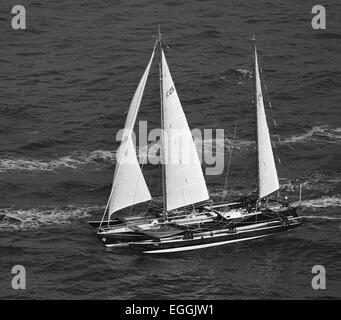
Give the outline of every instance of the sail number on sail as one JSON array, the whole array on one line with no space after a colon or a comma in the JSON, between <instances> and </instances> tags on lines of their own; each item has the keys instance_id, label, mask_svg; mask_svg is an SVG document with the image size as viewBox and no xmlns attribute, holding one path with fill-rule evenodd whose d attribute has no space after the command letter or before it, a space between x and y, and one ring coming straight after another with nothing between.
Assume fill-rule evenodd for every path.
<instances>
[{"instance_id":1,"label":"sail number on sail","mask_svg":"<svg viewBox=\"0 0 341 320\"><path fill-rule=\"evenodd\" d=\"M166 95L167 99L174 91L174 86L170 86L172 87L167 91Z\"/></svg>"}]
</instances>

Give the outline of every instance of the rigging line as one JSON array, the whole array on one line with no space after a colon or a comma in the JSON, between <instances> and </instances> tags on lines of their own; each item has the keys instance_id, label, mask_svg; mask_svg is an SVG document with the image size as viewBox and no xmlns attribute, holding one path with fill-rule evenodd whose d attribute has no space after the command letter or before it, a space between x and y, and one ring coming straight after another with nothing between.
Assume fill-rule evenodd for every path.
<instances>
[{"instance_id":1,"label":"rigging line","mask_svg":"<svg viewBox=\"0 0 341 320\"><path fill-rule=\"evenodd\" d=\"M146 216L148 212L152 206L152 201L150 201L152 200L148 201L148 206L144 212L143 212L142 216Z\"/></svg>"},{"instance_id":2,"label":"rigging line","mask_svg":"<svg viewBox=\"0 0 341 320\"><path fill-rule=\"evenodd\" d=\"M179 58L178 57L170 47L167 43L165 39L163 37L162 41L165 43L166 47L171 55L172 55L178 65L182 67L182 69L186 69L183 71L191 73L188 67L182 63L181 63ZM208 113L208 114L211 118L212 121L217 125L218 123L217 119L213 117L212 113ZM199 90L199 88L192 85L190 85L190 89L193 89L199 93L203 93ZM197 98L203 106L205 103L202 98L198 94ZM186 83L187 85L191 83L191 81L187 81ZM174 49L174 46L173 47Z\"/></svg>"},{"instance_id":3,"label":"rigging line","mask_svg":"<svg viewBox=\"0 0 341 320\"><path fill-rule=\"evenodd\" d=\"M231 149L229 161L227 174L225 182L224 190L223 197L225 192L225 195L227 191L226 189L227 185L226 184L230 167L232 152L234 146L230 141ZM246 162L243 169L241 171L240 176L238 180L242 178L248 169L248 166L250 162L250 158L247 158ZM248 40L252 38L249 35L238 33L239 36ZM238 124L238 120L237 119L234 130L233 141L235 141L236 137L236 132ZM241 108L239 104L238 103L237 106L239 112L240 114ZM251 61L253 58L253 54L251 53L249 55ZM230 196L232 195L228 195L227 202L229 198L230 200ZM246 175L244 178L245 181L246 177Z\"/></svg>"},{"instance_id":4,"label":"rigging line","mask_svg":"<svg viewBox=\"0 0 341 320\"><path fill-rule=\"evenodd\" d=\"M247 172L249 168L248 168L251 161L252 157L246 157L246 160L243 169L242 169L240 174L238 180L244 179L244 182L246 182L246 172ZM248 41L251 39L251 36L247 36L243 35L239 34ZM249 53L248 56L249 56L249 60L253 61L253 53ZM241 110L241 108L238 103L238 108L240 112ZM254 97L252 95L251 101L253 101ZM258 152L256 151L255 151L256 153ZM256 156L257 158L257 153ZM238 125L238 122L237 123ZM234 139L235 141L235 138Z\"/></svg>"},{"instance_id":5,"label":"rigging line","mask_svg":"<svg viewBox=\"0 0 341 320\"><path fill-rule=\"evenodd\" d=\"M170 48L164 39L163 37L161 40L162 41L163 41L166 47L172 54L175 58L177 64L183 66L179 61L179 60L173 52L172 53ZM188 184L188 181L187 181L184 167L182 165L181 170L183 172L183 176L185 179L186 184ZM181 189L182 190L182 194L184 201L185 199L185 192L184 187L183 185ZM195 208L194 203L191 204L193 209ZM194 144L193 139L192 137L190 142ZM192 194L190 194L191 202L193 201L192 198ZM180 158L179 159L181 165L181 153L178 154L180 154ZM194 146L195 152L197 152L195 144ZM196 157L197 156L195 153L194 155L190 155ZM203 101L199 98L202 102L203 104ZM177 143L176 145L180 147ZM187 118L186 121L187 123ZM180 98L179 99L180 101Z\"/></svg>"},{"instance_id":6,"label":"rigging line","mask_svg":"<svg viewBox=\"0 0 341 320\"><path fill-rule=\"evenodd\" d=\"M189 70L188 69L188 67L180 62L180 60L174 52L167 43L165 39L163 37L162 40L168 50L175 59L177 64L183 67L183 69L187 69L185 71ZM208 114L213 121L213 122L217 124L217 119L212 116L212 113L208 113ZM249 36L244 34L238 33L238 36L248 39L249 37ZM204 105L205 103L201 97L199 95L198 97L199 101ZM243 171L242 171L241 175L242 177L247 167L244 167ZM192 89L196 89L195 90L200 92L197 87L191 86ZM249 162L248 160L246 166L250 163ZM241 109L239 106L239 110ZM250 56L252 56L251 53ZM173 47L174 49L174 46ZM238 125L238 122L237 123Z\"/></svg>"},{"instance_id":7,"label":"rigging line","mask_svg":"<svg viewBox=\"0 0 341 320\"><path fill-rule=\"evenodd\" d=\"M112 186L110 194L105 208L101 221L100 226L101 228L102 223L103 223L106 212L109 207L109 205L114 189L113 187L116 181L115 181L118 175L118 173L120 169L120 167L118 167L118 169L116 173L117 174L115 178L115 175L112 184ZM123 146L122 154L124 154L126 152L127 148L127 143L129 138L130 137L126 136ZM154 57L155 49L156 49L157 41L155 41L152 53L152 57ZM109 227L110 214L108 210L108 225ZM147 79L144 81L147 82ZM142 95L143 97L143 93L142 91ZM142 101L142 96L141 99Z\"/></svg>"},{"instance_id":8,"label":"rigging line","mask_svg":"<svg viewBox=\"0 0 341 320\"><path fill-rule=\"evenodd\" d=\"M246 163L239 177L239 179L242 179L245 173L248 169L248 167L252 157L247 157ZM244 180L246 177L245 175Z\"/></svg>"},{"instance_id":9,"label":"rigging line","mask_svg":"<svg viewBox=\"0 0 341 320\"><path fill-rule=\"evenodd\" d=\"M144 167L145 163L144 161L140 167L140 173L138 179L138 184L140 180L141 175L142 176L143 176L142 171ZM153 50L153 54L154 54L156 47L158 43L158 39L156 39L155 42ZM134 204L130 207L130 211L129 214L131 215L133 208L136 205ZM137 190L137 186L136 186L133 199L135 199ZM149 70L148 78L149 77L153 74L152 73L151 70ZM146 149L147 153L147 160L148 158L148 144ZM150 202L149 200L149 205L146 212L147 212L150 207L151 200ZM141 102L142 104L143 93L145 92L142 92L142 95ZM140 152L135 149L136 153L138 152ZM147 78L146 81L147 83Z\"/></svg>"},{"instance_id":10,"label":"rigging line","mask_svg":"<svg viewBox=\"0 0 341 320\"><path fill-rule=\"evenodd\" d=\"M231 143L229 158L229 160L226 175L224 186L224 188L222 197L222 201L224 200L224 196L225 198L227 194L228 175L229 177L230 168L232 159L232 155L234 147L235 146ZM239 123L236 123L234 129L233 141L235 140L236 132L238 124ZM228 195L227 200L231 197L229 196Z\"/></svg>"},{"instance_id":11,"label":"rigging line","mask_svg":"<svg viewBox=\"0 0 341 320\"><path fill-rule=\"evenodd\" d=\"M243 169L242 169L240 174L238 180L244 179L245 182L246 180L246 174L244 177L244 175L247 171L249 169L248 167L250 163L251 159L251 157L247 157ZM239 33L239 37L240 36L244 38L248 41L251 39L251 36L247 35L243 35ZM248 55L251 61L252 59L253 61L253 53L249 53ZM241 108L238 103L238 110L241 111ZM235 140L236 132L235 132L234 136L234 140ZM252 101L254 98L255 97L252 97ZM238 125L238 122L235 124Z\"/></svg>"},{"instance_id":12,"label":"rigging line","mask_svg":"<svg viewBox=\"0 0 341 320\"><path fill-rule=\"evenodd\" d=\"M261 79L262 87L264 88L263 92L263 98L266 96L267 101L269 106L271 119L273 120L274 125L276 129L278 128L276 120L273 112L271 111L273 110L272 107L268 90L262 68L259 68L259 75ZM274 152L276 153L276 157L281 168L282 168L281 160L278 154L279 152L277 151L279 151L276 147L275 141L272 139L272 135L270 134L271 143L273 151ZM287 164L285 168L287 172L287 174L289 174L289 171L287 166ZM280 143L281 142L279 136L280 135L276 135Z\"/></svg>"},{"instance_id":13,"label":"rigging line","mask_svg":"<svg viewBox=\"0 0 341 320\"><path fill-rule=\"evenodd\" d=\"M267 81L265 80L266 76L261 73L262 77L262 82L263 80L265 94L268 101L270 112L271 117L277 130L278 130L278 127L276 118L274 112L273 113L274 109L272 107L271 101L268 88L267 85ZM278 148L277 149L275 144L274 143L274 147L276 150L278 162L282 168L281 160L285 161L284 162L284 167L286 171L287 176L290 176L289 169L286 160L282 153L279 158L280 151ZM282 142L280 138L279 134L277 134L278 141L280 146L282 145Z\"/></svg>"},{"instance_id":14,"label":"rigging line","mask_svg":"<svg viewBox=\"0 0 341 320\"><path fill-rule=\"evenodd\" d=\"M163 38L162 40L164 43L170 54L174 57L177 64L183 68L181 69L186 69L183 71L189 71L188 67L180 62L180 60L174 52L167 43L165 39ZM190 89L191 88L198 92L199 94L197 97L197 98L204 107L206 104L200 96L201 93L198 87L193 87L195 86L190 85ZM218 126L218 121L216 117L213 117L213 112L208 112L208 116L211 118L212 122L212 124L213 122L217 128ZM201 142L201 146L203 153L205 152L205 144L202 140ZM224 136L223 144L224 148L224 154L225 152L225 134ZM188 81L187 83L189 84L192 82ZM203 157L205 155L203 154L202 154ZM209 107L208 110L210 111ZM203 161L202 157L201 160Z\"/></svg>"},{"instance_id":15,"label":"rigging line","mask_svg":"<svg viewBox=\"0 0 341 320\"><path fill-rule=\"evenodd\" d=\"M246 160L246 163L244 167L241 171L240 178L242 177L247 170L250 162L250 159ZM226 138L231 146L231 150L230 155L228 169L226 179L228 178L228 174L230 169L230 165L232 153L234 146L226 137ZM238 120L237 121L235 125L233 137L233 141L235 141L236 137L237 126L239 125ZM251 37L240 33L238 35L246 39L247 40ZM224 188L225 194L225 196L227 192L226 188L227 186L226 184L227 180L225 180L225 184ZM238 103L237 106L239 112L240 114L241 108L239 104ZM249 54L250 60L252 60L253 55L251 54ZM231 195L232 194L228 195L227 202L230 197ZM224 193L223 194L224 196Z\"/></svg>"},{"instance_id":16,"label":"rigging line","mask_svg":"<svg viewBox=\"0 0 341 320\"><path fill-rule=\"evenodd\" d=\"M173 50L170 47L167 43L165 39L163 38L162 40L165 44L167 49L171 55L175 60L176 64L182 67L182 70L184 70L186 75L186 72L190 73L190 71L188 67L182 63L181 64L180 60ZM203 102L205 101L200 97L201 92L199 88L192 85L191 86L191 81L187 81L185 85L188 85L190 89L194 90L198 93L199 93L196 98L198 99L201 105L205 106L207 103ZM208 115L213 123L217 126L218 124L217 118L213 118L213 113L209 112ZM201 142L201 148L205 153L205 145L203 139ZM201 157L201 164L203 164L203 160ZM201 155L204 156L204 154Z\"/></svg>"}]
</instances>

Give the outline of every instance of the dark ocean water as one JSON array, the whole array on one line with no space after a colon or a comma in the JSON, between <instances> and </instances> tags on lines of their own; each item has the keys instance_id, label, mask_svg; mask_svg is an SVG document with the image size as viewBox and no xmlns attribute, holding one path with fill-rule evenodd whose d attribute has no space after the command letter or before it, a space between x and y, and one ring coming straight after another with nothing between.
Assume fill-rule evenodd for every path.
<instances>
[{"instance_id":1,"label":"dark ocean water","mask_svg":"<svg viewBox=\"0 0 341 320\"><path fill-rule=\"evenodd\" d=\"M95 0L21 1L27 12L27 31L13 31L10 25L12 1L1 0L0 10L0 216L0 298L67 299L192 299L244 299L341 298L341 150L341 116L340 24L341 4L337 1L326 1L327 30L311 29L312 1L185 1ZM294 231L263 240L167 256L145 256L129 250L106 251L85 221L100 217L109 194L117 147L116 134L123 125L131 98L150 56L158 22L170 49L166 53L171 71L191 128L223 128L230 142L237 122L228 188L231 198L251 191L254 187L252 79L247 71L251 71L251 47L245 36L256 34L259 59L273 108L272 116L277 120L278 128L270 126L283 143L276 143L275 153L282 159L278 169L282 184L282 192L297 202L299 183L303 185L303 208L304 226ZM159 126L158 69L154 64L138 120L147 120L150 128ZM28 289L19 291L11 289L11 267L17 263L26 267ZM311 288L312 266L320 264L327 269L327 289L316 291ZM205 177L213 200L221 198L226 174L227 160L223 175ZM153 195L159 196L159 166L147 166L145 174ZM226 142L223 156L228 160L231 147Z\"/></svg>"}]
</instances>

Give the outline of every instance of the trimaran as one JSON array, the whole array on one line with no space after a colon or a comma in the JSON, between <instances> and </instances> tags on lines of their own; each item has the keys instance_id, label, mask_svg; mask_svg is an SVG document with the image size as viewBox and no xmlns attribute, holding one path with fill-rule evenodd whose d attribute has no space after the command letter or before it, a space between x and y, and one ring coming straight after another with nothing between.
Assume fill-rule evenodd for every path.
<instances>
[{"instance_id":1,"label":"trimaran","mask_svg":"<svg viewBox=\"0 0 341 320\"><path fill-rule=\"evenodd\" d=\"M90 221L89 224L97 228L97 235L104 245L108 247L127 245L146 253L165 253L197 249L263 237L299 226L301 221L297 214L297 207L281 202L278 198L271 201L270 196L280 189L264 107L255 40L253 36L252 41L254 72L254 100L256 119L257 179L257 195L255 199L213 205L209 195L194 142L163 51L161 34L159 30L151 57L132 99L126 120L123 135L117 157L117 161L110 195L101 221ZM145 213L127 217L117 213L121 209L152 200L150 193L137 158L132 136L134 126L151 66L156 50L158 50L159 58L161 113L161 148L162 166L163 208L151 214ZM179 138L173 131L181 131L181 142L192 157L190 162L184 161L183 155L176 146ZM173 149L168 147L174 145Z\"/></svg>"}]
</instances>

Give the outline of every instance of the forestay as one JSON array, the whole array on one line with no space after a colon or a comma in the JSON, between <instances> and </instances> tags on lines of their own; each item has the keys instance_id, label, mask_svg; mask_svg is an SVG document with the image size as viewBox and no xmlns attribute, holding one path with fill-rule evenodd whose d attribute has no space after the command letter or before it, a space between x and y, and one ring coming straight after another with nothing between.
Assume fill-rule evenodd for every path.
<instances>
[{"instance_id":1,"label":"forestay","mask_svg":"<svg viewBox=\"0 0 341 320\"><path fill-rule=\"evenodd\" d=\"M132 136L134 126L143 95L146 83L154 55L155 47L154 47L152 55L143 75L133 96L128 112L122 137L122 141L117 154L117 162L115 170L111 192L108 203L108 212L109 218L115 212L123 208L139 203L151 200L151 196L142 173L136 154Z\"/></svg>"}]
</instances>

